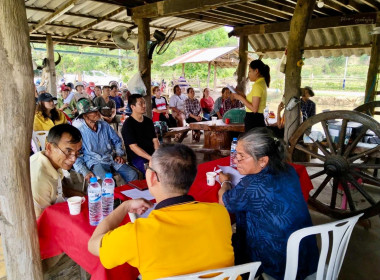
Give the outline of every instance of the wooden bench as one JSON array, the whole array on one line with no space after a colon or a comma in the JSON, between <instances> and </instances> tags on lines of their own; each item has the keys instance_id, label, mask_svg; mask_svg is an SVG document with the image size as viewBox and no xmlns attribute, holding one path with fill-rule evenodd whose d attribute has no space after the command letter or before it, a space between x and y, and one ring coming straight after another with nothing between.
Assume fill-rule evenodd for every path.
<instances>
[{"instance_id":1,"label":"wooden bench","mask_svg":"<svg viewBox=\"0 0 380 280\"><path fill-rule=\"evenodd\" d=\"M166 143L171 143L172 139L172 138L177 137L178 141L176 142L181 143L183 143L182 142L187 135L187 134L190 130L190 128L188 127L178 127L176 128L169 128L169 131L164 134L163 137L163 141Z\"/></svg>"}]
</instances>

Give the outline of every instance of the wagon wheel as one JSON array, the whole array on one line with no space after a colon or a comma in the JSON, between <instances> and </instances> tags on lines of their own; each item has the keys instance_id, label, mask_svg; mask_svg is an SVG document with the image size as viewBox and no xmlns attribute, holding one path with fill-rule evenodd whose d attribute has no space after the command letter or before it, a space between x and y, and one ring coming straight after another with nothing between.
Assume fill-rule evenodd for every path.
<instances>
[{"instance_id":1,"label":"wagon wheel","mask_svg":"<svg viewBox=\"0 0 380 280\"><path fill-rule=\"evenodd\" d=\"M378 110L376 110L376 108L380 108L380 101L374 101L366 103L362 105L361 105L354 109L356 111L364 113L371 116L378 115L380 115L380 111Z\"/></svg>"},{"instance_id":2,"label":"wagon wheel","mask_svg":"<svg viewBox=\"0 0 380 280\"><path fill-rule=\"evenodd\" d=\"M380 157L380 145L371 144L364 148L360 140L365 136L367 132L371 132L380 138L380 124L368 115L358 112L342 110L327 112L313 116L301 124L289 141L289 160L297 164L301 164L314 169L310 177L313 181L315 189L307 202L321 212L335 218L346 218L364 212L363 219L380 213L380 179L373 173L380 169L380 164L370 163L371 158ZM310 130L313 125L317 126L321 125L326 139L322 141L311 139ZM348 138L347 127L350 122L356 122L364 125L358 134ZM334 120L341 122L341 129L334 135L332 128ZM297 161L300 155L316 157L308 163L306 160ZM311 140L311 144L302 143L304 134L309 135ZM346 211L344 205L345 198L349 206ZM317 179L321 182L317 187ZM339 197L341 200L339 206Z\"/></svg>"}]
</instances>

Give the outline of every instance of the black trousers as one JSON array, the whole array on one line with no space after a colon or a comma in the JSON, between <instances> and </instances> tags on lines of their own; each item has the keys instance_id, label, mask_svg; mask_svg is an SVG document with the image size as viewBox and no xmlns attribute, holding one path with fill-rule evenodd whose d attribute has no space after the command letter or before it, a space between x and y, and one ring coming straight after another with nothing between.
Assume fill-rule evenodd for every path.
<instances>
[{"instance_id":1,"label":"black trousers","mask_svg":"<svg viewBox=\"0 0 380 280\"><path fill-rule=\"evenodd\" d=\"M258 127L266 127L263 114L261 113L246 112L246 115L244 120L245 128L245 132L247 132L253 128Z\"/></svg>"}]
</instances>

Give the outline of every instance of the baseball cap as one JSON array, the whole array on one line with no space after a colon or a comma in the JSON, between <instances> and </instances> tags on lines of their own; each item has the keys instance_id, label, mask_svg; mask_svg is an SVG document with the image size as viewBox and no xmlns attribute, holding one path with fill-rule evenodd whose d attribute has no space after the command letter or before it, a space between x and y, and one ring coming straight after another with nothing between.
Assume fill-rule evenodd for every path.
<instances>
[{"instance_id":1,"label":"baseball cap","mask_svg":"<svg viewBox=\"0 0 380 280\"><path fill-rule=\"evenodd\" d=\"M50 93L43 93L39 95L38 98L38 102L48 102L52 100L57 100L57 98L52 96Z\"/></svg>"}]
</instances>

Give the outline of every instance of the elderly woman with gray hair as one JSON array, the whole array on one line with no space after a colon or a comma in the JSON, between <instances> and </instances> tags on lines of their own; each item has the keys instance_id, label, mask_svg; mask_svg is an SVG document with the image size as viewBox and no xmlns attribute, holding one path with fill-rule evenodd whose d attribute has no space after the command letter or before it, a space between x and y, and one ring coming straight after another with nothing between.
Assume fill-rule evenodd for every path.
<instances>
[{"instance_id":1,"label":"elderly woman with gray hair","mask_svg":"<svg viewBox=\"0 0 380 280\"><path fill-rule=\"evenodd\" d=\"M257 261L262 261L261 272L276 279L283 279L286 261L286 249L288 237L295 231L305 227L312 226L311 218L305 201L302 194L299 178L294 168L284 162L284 147L280 141L271 136L270 131L265 128L255 128L240 137L236 148L237 154L235 161L240 174L245 175L235 187L231 186L230 175L220 172L221 188L219 192L219 202L224 205L230 213L234 213L236 217L236 233L233 238L233 243L235 251L235 264ZM308 236L301 244L297 279L303 279L316 271L318 259L318 251L315 238Z\"/></svg>"}]
</instances>

